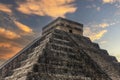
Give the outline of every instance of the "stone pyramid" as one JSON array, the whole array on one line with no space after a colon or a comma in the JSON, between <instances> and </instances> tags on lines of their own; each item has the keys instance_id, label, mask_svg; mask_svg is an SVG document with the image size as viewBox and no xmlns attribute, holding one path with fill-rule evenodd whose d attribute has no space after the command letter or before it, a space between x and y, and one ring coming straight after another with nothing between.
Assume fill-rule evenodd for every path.
<instances>
[{"instance_id":1,"label":"stone pyramid","mask_svg":"<svg viewBox=\"0 0 120 80\"><path fill-rule=\"evenodd\" d=\"M98 44L94 43L88 38L83 36L83 25L79 23L59 17L54 21L49 24L43 28L42 35L41 37L35 40L16 55L0 67L0 80L120 80L120 64L116 59L115 57L109 55L106 50L100 49Z\"/></svg>"}]
</instances>

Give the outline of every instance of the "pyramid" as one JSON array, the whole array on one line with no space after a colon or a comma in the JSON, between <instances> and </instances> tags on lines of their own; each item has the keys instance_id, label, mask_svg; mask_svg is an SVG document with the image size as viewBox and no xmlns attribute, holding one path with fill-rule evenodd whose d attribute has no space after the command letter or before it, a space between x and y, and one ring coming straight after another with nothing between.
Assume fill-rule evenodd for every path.
<instances>
[{"instance_id":1,"label":"pyramid","mask_svg":"<svg viewBox=\"0 0 120 80\"><path fill-rule=\"evenodd\" d=\"M47 25L42 29L42 35L41 37L36 39L17 54L9 60L3 64L0 68L0 80L120 80L120 64L114 56L110 56L106 50L100 49L99 45L96 43L91 42L91 40L83 35L83 24L82 24L69 20L60 17L55 20Z\"/></svg>"}]
</instances>

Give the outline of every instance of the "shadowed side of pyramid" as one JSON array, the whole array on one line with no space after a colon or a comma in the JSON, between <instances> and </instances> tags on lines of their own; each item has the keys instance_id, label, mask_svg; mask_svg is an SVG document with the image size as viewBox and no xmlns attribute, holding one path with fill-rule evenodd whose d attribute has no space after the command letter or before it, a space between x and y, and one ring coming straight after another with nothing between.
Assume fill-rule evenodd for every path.
<instances>
[{"instance_id":1,"label":"shadowed side of pyramid","mask_svg":"<svg viewBox=\"0 0 120 80\"><path fill-rule=\"evenodd\" d=\"M30 44L16 55L4 64L1 66L0 73L0 80L119 80L120 78L120 72L119 74L120 68L119 64L117 61L115 57L109 56L109 55L106 51L99 48L99 45L90 41L89 38L83 36L83 25L79 23L65 19L61 18L59 18L54 21L43 28L42 37L37 39Z\"/></svg>"}]
</instances>

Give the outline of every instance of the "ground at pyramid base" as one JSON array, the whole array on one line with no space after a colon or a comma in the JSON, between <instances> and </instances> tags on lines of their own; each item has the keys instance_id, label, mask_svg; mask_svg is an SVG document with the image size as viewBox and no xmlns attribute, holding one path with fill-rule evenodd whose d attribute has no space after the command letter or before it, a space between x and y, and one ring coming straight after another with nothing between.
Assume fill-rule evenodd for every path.
<instances>
[{"instance_id":1,"label":"ground at pyramid base","mask_svg":"<svg viewBox=\"0 0 120 80\"><path fill-rule=\"evenodd\" d=\"M3 64L0 68L0 80L120 80L120 64L114 56L110 56L106 50L101 49L97 43L93 43L90 39L84 36L83 35L83 24L82 24L69 20L59 17L54 21L44 27L42 31L42 35L41 37L36 39L31 43L28 45L16 55L12 58Z\"/></svg>"}]
</instances>

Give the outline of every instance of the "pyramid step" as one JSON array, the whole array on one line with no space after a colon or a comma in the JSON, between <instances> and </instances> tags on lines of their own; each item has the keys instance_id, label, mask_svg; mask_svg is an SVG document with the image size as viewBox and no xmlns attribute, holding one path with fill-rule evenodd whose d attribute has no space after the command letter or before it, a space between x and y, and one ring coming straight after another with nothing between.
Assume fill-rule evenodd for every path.
<instances>
[{"instance_id":1,"label":"pyramid step","mask_svg":"<svg viewBox=\"0 0 120 80\"><path fill-rule=\"evenodd\" d=\"M56 55L75 55L75 53L69 52L70 53L63 51L52 49L50 49L51 53L53 53L53 56L55 52Z\"/></svg>"},{"instance_id":2,"label":"pyramid step","mask_svg":"<svg viewBox=\"0 0 120 80\"><path fill-rule=\"evenodd\" d=\"M32 68L32 66L23 66L25 67L21 67L13 70L13 74L9 76L5 77L5 80L23 80L21 79L26 80L24 79L23 79L26 74L27 77L28 70L29 72Z\"/></svg>"},{"instance_id":3,"label":"pyramid step","mask_svg":"<svg viewBox=\"0 0 120 80\"><path fill-rule=\"evenodd\" d=\"M120 62L115 62L119 65L117 66L120 66Z\"/></svg>"},{"instance_id":4,"label":"pyramid step","mask_svg":"<svg viewBox=\"0 0 120 80\"><path fill-rule=\"evenodd\" d=\"M9 76L11 77L7 77L2 80L26 80L27 76L17 77L13 77Z\"/></svg>"},{"instance_id":5,"label":"pyramid step","mask_svg":"<svg viewBox=\"0 0 120 80\"><path fill-rule=\"evenodd\" d=\"M23 67L27 65L30 66L28 65L32 65L36 60L37 62L37 58L35 57L31 57L33 58L30 58L26 60L21 62L21 67Z\"/></svg>"},{"instance_id":6,"label":"pyramid step","mask_svg":"<svg viewBox=\"0 0 120 80\"><path fill-rule=\"evenodd\" d=\"M84 73L83 69L82 71L82 66L80 65L75 64L77 65L72 65L70 66L69 64L69 66L65 64L64 65L60 65L46 64L35 64L33 68L33 71L36 72L49 73L54 74L52 73L59 74L63 74L63 73L67 74L76 75L80 75ZM75 68L75 66L76 66L76 67Z\"/></svg>"},{"instance_id":7,"label":"pyramid step","mask_svg":"<svg viewBox=\"0 0 120 80\"><path fill-rule=\"evenodd\" d=\"M62 61L60 60L67 61L72 61L70 60L75 61L73 60L78 61L82 60L81 59L81 58L80 54L76 53L66 52L52 49L48 49L46 50L45 48L44 53L43 57L44 57L43 59L41 55L41 59L42 59L46 60L44 59L52 60L59 60ZM52 54L49 54L50 53Z\"/></svg>"},{"instance_id":8,"label":"pyramid step","mask_svg":"<svg viewBox=\"0 0 120 80\"><path fill-rule=\"evenodd\" d=\"M27 74L29 70L30 71L32 68L32 66L30 65L26 65L26 66L15 69L13 71L9 72L8 71L9 75L8 74L5 78L5 80L15 80L12 78L15 78L23 76ZM17 78L17 80L18 80L18 79Z\"/></svg>"},{"instance_id":9,"label":"pyramid step","mask_svg":"<svg viewBox=\"0 0 120 80\"><path fill-rule=\"evenodd\" d=\"M66 45L61 45L49 43L48 46L48 48L55 50L67 52L70 53L68 52L75 53L76 53L75 49L72 49L74 48Z\"/></svg>"},{"instance_id":10,"label":"pyramid step","mask_svg":"<svg viewBox=\"0 0 120 80\"><path fill-rule=\"evenodd\" d=\"M71 67L72 66L77 67L81 67L81 63L83 61L79 59L82 59L79 57L78 56L79 60L75 58L70 57L66 58L62 58L58 56L55 57L51 56L44 56L40 58L38 62L40 63L44 63L54 65L63 66L67 66ZM57 58L56 59L56 57L57 57Z\"/></svg>"},{"instance_id":11,"label":"pyramid step","mask_svg":"<svg viewBox=\"0 0 120 80\"><path fill-rule=\"evenodd\" d=\"M109 55L107 51L108 50L100 49L101 53L102 54Z\"/></svg>"},{"instance_id":12,"label":"pyramid step","mask_svg":"<svg viewBox=\"0 0 120 80\"><path fill-rule=\"evenodd\" d=\"M45 48L45 44L44 44L37 46L32 53L31 53L27 55L29 58L37 56L37 54Z\"/></svg>"},{"instance_id":13,"label":"pyramid step","mask_svg":"<svg viewBox=\"0 0 120 80\"><path fill-rule=\"evenodd\" d=\"M65 32L61 30L56 30L58 29L54 30L54 32L53 33L62 35L63 34L64 36Z\"/></svg>"},{"instance_id":14,"label":"pyramid step","mask_svg":"<svg viewBox=\"0 0 120 80\"><path fill-rule=\"evenodd\" d=\"M115 56L109 56L110 59L108 60L114 62L118 62Z\"/></svg>"},{"instance_id":15,"label":"pyramid step","mask_svg":"<svg viewBox=\"0 0 120 80\"><path fill-rule=\"evenodd\" d=\"M55 38L51 38L53 39L50 39L50 43L59 44L68 46L72 47L73 46L71 42L69 41L59 39Z\"/></svg>"},{"instance_id":16,"label":"pyramid step","mask_svg":"<svg viewBox=\"0 0 120 80\"><path fill-rule=\"evenodd\" d=\"M38 56L42 55L42 51L44 51L44 47L47 45L43 44L45 45L41 45L35 48L34 52L33 52L27 56L29 57L29 58L21 62L21 66L28 65L29 65L34 62L37 61Z\"/></svg>"},{"instance_id":17,"label":"pyramid step","mask_svg":"<svg viewBox=\"0 0 120 80\"><path fill-rule=\"evenodd\" d=\"M99 50L100 52L99 56L100 54L106 61L107 59L107 61L112 63L113 62L118 62L118 61L115 56L113 56L109 55L107 51L102 49Z\"/></svg>"},{"instance_id":18,"label":"pyramid step","mask_svg":"<svg viewBox=\"0 0 120 80\"><path fill-rule=\"evenodd\" d=\"M43 80L41 79L45 80L49 80L47 79L52 80L91 80L91 78L90 77L86 77L83 75L74 76L69 74L58 74L44 73L36 73L38 72L34 73L30 72L32 73L29 73L28 78L28 80L36 80L40 79Z\"/></svg>"},{"instance_id":19,"label":"pyramid step","mask_svg":"<svg viewBox=\"0 0 120 80\"><path fill-rule=\"evenodd\" d=\"M67 35L55 34L53 32L52 38L61 39L62 40L69 41L69 37Z\"/></svg>"},{"instance_id":20,"label":"pyramid step","mask_svg":"<svg viewBox=\"0 0 120 80\"><path fill-rule=\"evenodd\" d=\"M20 75L27 74L27 72L31 70L33 65L28 65L30 66L26 66L19 68L12 70L14 71L13 75L16 76Z\"/></svg>"},{"instance_id":21,"label":"pyramid step","mask_svg":"<svg viewBox=\"0 0 120 80\"><path fill-rule=\"evenodd\" d=\"M97 43L91 42L91 40L89 38L75 34L73 34L67 33L70 34L73 39L80 45L78 46L89 48L96 49L100 49L99 45ZM86 45L88 46L85 46Z\"/></svg>"},{"instance_id":22,"label":"pyramid step","mask_svg":"<svg viewBox=\"0 0 120 80\"><path fill-rule=\"evenodd\" d=\"M76 56L75 53L72 53L68 52L70 53L63 51L53 49L49 49L49 52L53 54L44 53L46 54L44 54L47 58L47 56L50 57L62 57L63 59L63 57L67 59L68 57L69 59L71 55L71 58L75 57ZM46 50L46 52L47 52L47 51ZM72 57L72 56L73 56L74 57Z\"/></svg>"}]
</instances>

